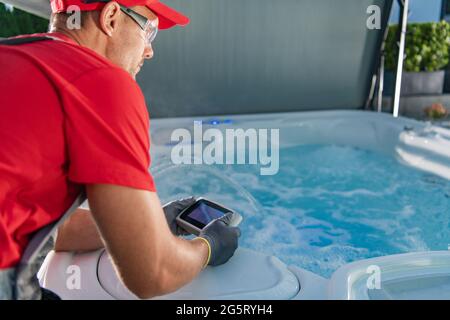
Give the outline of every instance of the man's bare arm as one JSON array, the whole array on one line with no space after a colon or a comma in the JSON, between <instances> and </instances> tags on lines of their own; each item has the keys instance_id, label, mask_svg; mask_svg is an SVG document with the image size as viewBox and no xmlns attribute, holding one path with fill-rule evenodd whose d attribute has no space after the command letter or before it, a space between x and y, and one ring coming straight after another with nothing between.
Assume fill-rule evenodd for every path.
<instances>
[{"instance_id":1,"label":"man's bare arm","mask_svg":"<svg viewBox=\"0 0 450 320\"><path fill-rule=\"evenodd\" d=\"M207 261L208 247L203 240L188 241L174 236L170 231L157 194L148 191L113 185L87 185L87 193L93 217L98 227L115 266L125 285L140 298L147 298L172 292L194 279Z\"/></svg>"},{"instance_id":2,"label":"man's bare arm","mask_svg":"<svg viewBox=\"0 0 450 320\"><path fill-rule=\"evenodd\" d=\"M58 233L55 244L55 251L90 251L99 249L104 247L104 244L94 220L89 210L77 209L58 229Z\"/></svg>"}]
</instances>

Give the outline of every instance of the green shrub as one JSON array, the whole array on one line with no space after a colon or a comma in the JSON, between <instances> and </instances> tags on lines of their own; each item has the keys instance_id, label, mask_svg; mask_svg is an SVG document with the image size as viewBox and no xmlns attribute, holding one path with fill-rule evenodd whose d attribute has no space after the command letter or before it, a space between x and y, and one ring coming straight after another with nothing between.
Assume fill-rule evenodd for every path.
<instances>
[{"instance_id":1,"label":"green shrub","mask_svg":"<svg viewBox=\"0 0 450 320\"><path fill-rule=\"evenodd\" d=\"M432 71L442 70L448 65L449 61L450 29L450 24L445 21L440 22L424 23L414 23L408 24L406 39L405 50L406 57L404 63L404 70L409 72ZM396 69L398 53L397 36L398 25L394 25L389 27L388 35L386 43L386 69L393 71Z\"/></svg>"},{"instance_id":2,"label":"green shrub","mask_svg":"<svg viewBox=\"0 0 450 320\"><path fill-rule=\"evenodd\" d=\"M24 34L30 34L34 33L47 32L48 28L48 20L41 18L23 11L16 8L12 11L7 10L4 4L0 3L0 38L4 38Z\"/></svg>"}]
</instances>

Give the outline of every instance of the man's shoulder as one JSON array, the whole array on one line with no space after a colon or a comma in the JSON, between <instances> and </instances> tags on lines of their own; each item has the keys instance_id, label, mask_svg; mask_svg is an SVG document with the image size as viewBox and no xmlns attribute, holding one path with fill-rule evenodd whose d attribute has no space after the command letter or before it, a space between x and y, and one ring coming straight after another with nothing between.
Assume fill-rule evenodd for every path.
<instances>
[{"instance_id":1,"label":"man's shoulder","mask_svg":"<svg viewBox=\"0 0 450 320\"><path fill-rule=\"evenodd\" d=\"M106 108L112 117L115 113L119 117L123 117L124 112L134 110L143 115L147 112L145 98L142 91L137 83L128 72L117 66L108 66L104 67L96 67L81 74L77 78L73 79L65 85L61 92L67 96L73 97L72 101L81 101L90 105L98 110Z\"/></svg>"},{"instance_id":2,"label":"man's shoulder","mask_svg":"<svg viewBox=\"0 0 450 320\"><path fill-rule=\"evenodd\" d=\"M122 96L137 95L142 95L141 89L136 81L132 78L130 74L118 66L112 65L105 66L94 66L89 69L87 69L83 72L78 74L78 77L69 80L70 86L77 88L89 89L97 94L109 92L114 96L120 95Z\"/></svg>"},{"instance_id":3,"label":"man's shoulder","mask_svg":"<svg viewBox=\"0 0 450 320\"><path fill-rule=\"evenodd\" d=\"M46 78L50 80L52 86L65 96L70 96L72 100L97 101L104 105L114 105L115 101L124 105L134 105L145 106L145 99L139 86L130 74L104 57L90 49L79 45L71 39L58 37L54 37L54 33L48 34L33 34L25 37L49 37L54 39L47 41L39 41L27 44L9 46L5 52L8 51L7 59L14 60L16 75L25 81L30 81L26 75L31 75L35 72L44 74ZM45 86L41 82L39 86Z\"/></svg>"},{"instance_id":4,"label":"man's shoulder","mask_svg":"<svg viewBox=\"0 0 450 320\"><path fill-rule=\"evenodd\" d=\"M38 41L23 45L13 46L14 49L21 52L22 57L27 56L29 60L35 64L43 66L45 70L50 71L51 70L63 77L66 81L71 82L77 79L86 73L91 73L95 75L94 70L109 70L110 73L115 73L120 79L123 74L123 70L104 57L87 47L81 46L71 39L63 35L52 33L43 33L16 37L19 38L28 38L32 37L39 38L47 38L49 41Z\"/></svg>"}]
</instances>

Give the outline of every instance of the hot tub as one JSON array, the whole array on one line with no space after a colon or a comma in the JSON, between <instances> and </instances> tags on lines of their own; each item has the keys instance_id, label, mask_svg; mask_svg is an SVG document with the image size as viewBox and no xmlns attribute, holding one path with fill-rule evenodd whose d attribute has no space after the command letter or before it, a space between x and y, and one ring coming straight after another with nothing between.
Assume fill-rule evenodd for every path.
<instances>
[{"instance_id":1,"label":"hot tub","mask_svg":"<svg viewBox=\"0 0 450 320\"><path fill-rule=\"evenodd\" d=\"M299 266L328 278L337 268L352 261L393 254L433 250L447 250L450 243L450 152L450 131L425 123L403 118L394 118L387 114L357 111L310 112L252 115L224 117L165 119L152 121L152 142L153 172L161 199L165 201L192 194L204 196L229 205L244 216L242 246L280 258L285 263ZM228 129L279 129L279 140L275 144L279 149L279 171L273 175L261 175L260 165L215 165L198 164L174 165L170 156L175 145L170 136L175 129L182 128L193 131L193 121L202 121L204 131L213 127L224 132Z\"/></svg>"},{"instance_id":2,"label":"hot tub","mask_svg":"<svg viewBox=\"0 0 450 320\"><path fill-rule=\"evenodd\" d=\"M359 111L322 111L310 112L208 117L160 119L151 121L153 172L162 202L193 194L207 197L231 207L244 216L240 248L230 262L218 268L208 268L193 283L161 299L336 299L443 298L442 293L450 283L450 213L450 132L423 122L376 113ZM191 164L174 164L172 151L180 143L173 140L173 131L184 128L194 136L194 121L202 124L204 130L213 128L225 134L227 129L278 129L278 141L270 141L276 134L262 141L279 150L279 171L275 174L262 176L259 163L235 165L195 163L196 154ZM128 299L134 297L118 280L104 250L80 255L69 253L49 254L40 273L41 284L67 298ZM83 291L70 291L65 288L64 268L73 264L80 265L86 276ZM368 284L372 276L381 283L372 288ZM194 150L197 141L182 141ZM222 142L223 151L230 147Z\"/></svg>"}]
</instances>

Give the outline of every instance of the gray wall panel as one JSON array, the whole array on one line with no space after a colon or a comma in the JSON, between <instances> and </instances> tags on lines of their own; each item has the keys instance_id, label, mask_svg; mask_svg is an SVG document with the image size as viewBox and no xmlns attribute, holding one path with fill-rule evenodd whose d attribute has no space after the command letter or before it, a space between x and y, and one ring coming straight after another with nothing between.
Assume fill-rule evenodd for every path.
<instances>
[{"instance_id":1,"label":"gray wall panel","mask_svg":"<svg viewBox=\"0 0 450 320\"><path fill-rule=\"evenodd\" d=\"M377 4L385 11L382 15L390 15L386 10L392 1L374 0L166 0L165 2L186 13L191 19L191 24L184 28L176 28L161 32L154 44L155 55L153 60L147 62L138 78L147 100L151 116L156 117L251 113L327 109L354 109L363 107L367 97L370 78L381 31L366 29L367 7L372 4Z\"/></svg>"}]
</instances>

